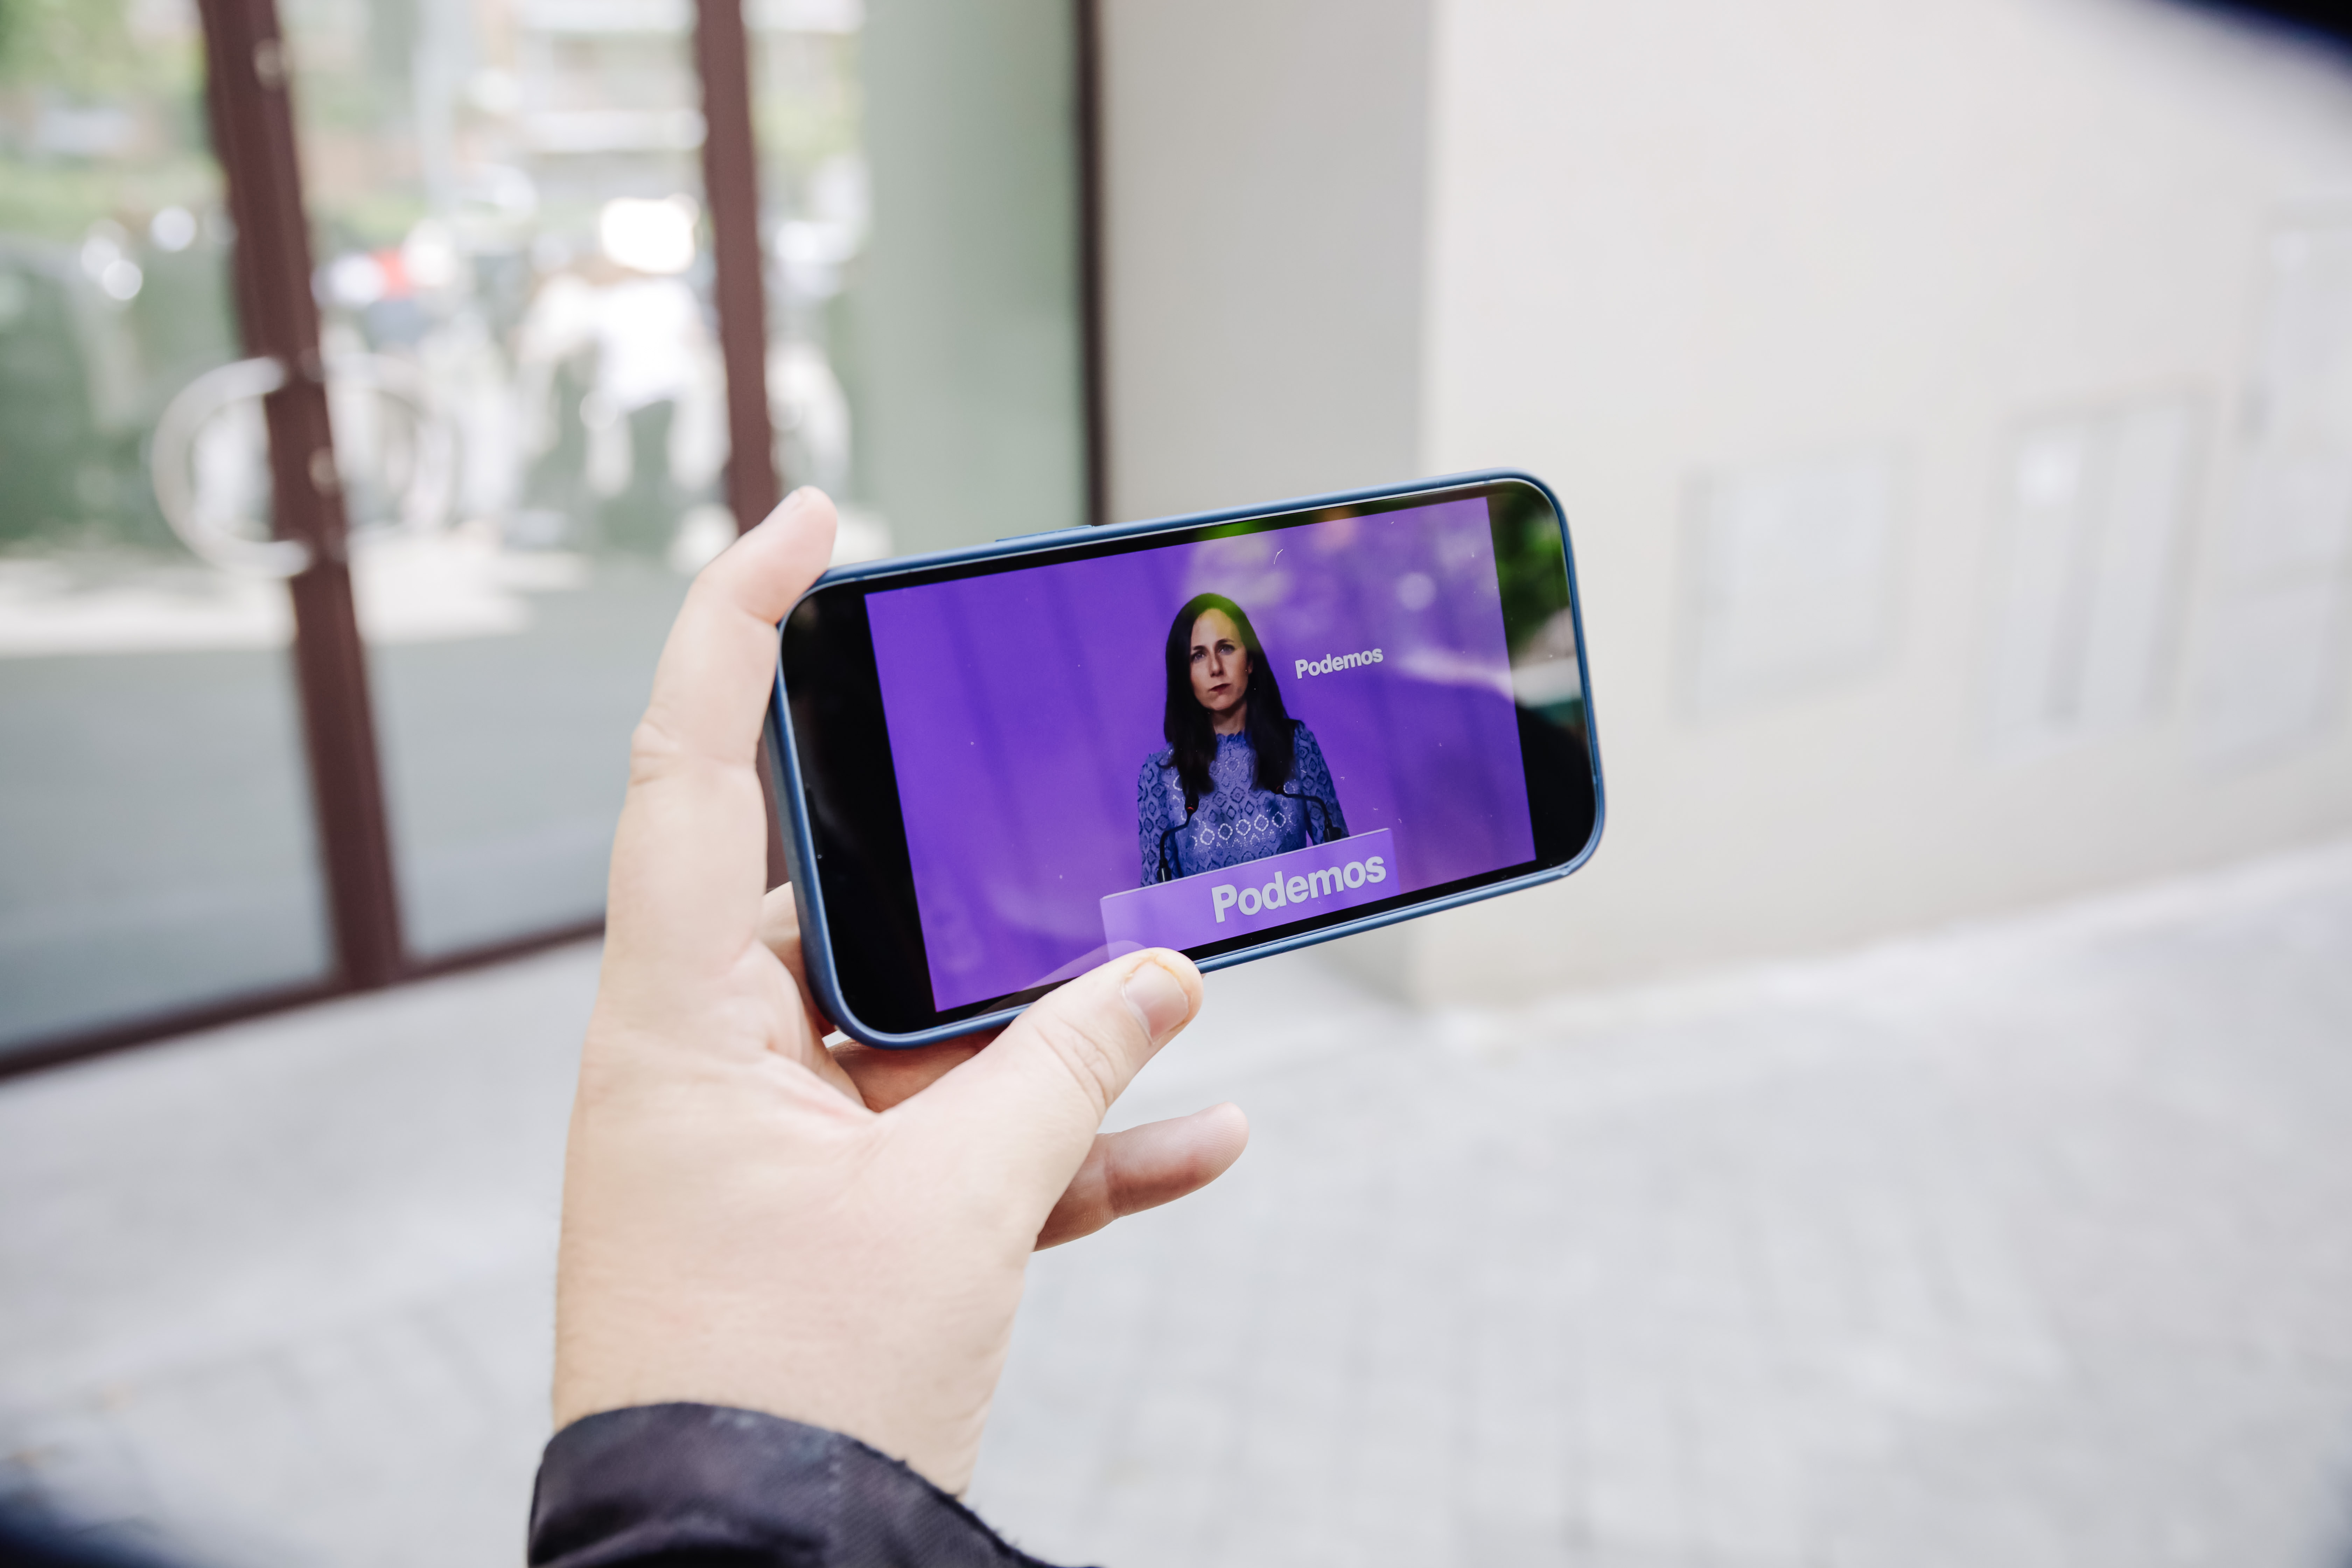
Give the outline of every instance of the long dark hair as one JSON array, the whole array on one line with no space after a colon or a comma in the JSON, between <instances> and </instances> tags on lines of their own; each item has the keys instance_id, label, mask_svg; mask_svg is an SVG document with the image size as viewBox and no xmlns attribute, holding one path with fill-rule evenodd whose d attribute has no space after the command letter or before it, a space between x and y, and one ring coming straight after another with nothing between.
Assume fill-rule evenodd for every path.
<instances>
[{"instance_id":1,"label":"long dark hair","mask_svg":"<svg viewBox=\"0 0 2352 1568\"><path fill-rule=\"evenodd\" d=\"M1244 610L1222 595L1202 594L1188 601L1176 616L1168 634L1165 651L1167 689L1163 732L1172 750L1171 763L1182 782L1188 814L1213 789L1209 768L1218 747L1211 716L1194 693L1190 672L1191 634L1197 620L1210 609L1220 611L1232 621L1250 661L1244 693L1246 732L1255 756L1255 787L1279 794L1295 770L1295 724L1287 714L1273 668Z\"/></svg>"}]
</instances>

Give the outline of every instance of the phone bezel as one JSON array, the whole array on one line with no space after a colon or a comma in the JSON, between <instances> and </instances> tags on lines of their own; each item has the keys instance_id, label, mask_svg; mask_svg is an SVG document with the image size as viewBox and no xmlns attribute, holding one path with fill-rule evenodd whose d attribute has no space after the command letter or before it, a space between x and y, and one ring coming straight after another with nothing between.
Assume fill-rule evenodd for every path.
<instances>
[{"instance_id":1,"label":"phone bezel","mask_svg":"<svg viewBox=\"0 0 2352 1568\"><path fill-rule=\"evenodd\" d=\"M778 662L766 721L787 869L798 910L805 978L829 1019L850 1037L881 1048L912 1048L997 1027L1055 987L1051 984L947 1011L930 1009L931 1021L915 1028L882 1028L862 1017L846 994L820 863L823 858L785 677L786 629L805 603L831 589L859 584L866 593L898 585L880 579L964 574L955 569L1062 553L1066 560L1118 552L1103 546L1236 523L1320 521L1302 514L1348 515L1429 504L1510 484L1528 485L1539 494L1559 523L1593 797L1591 830L1580 848L1562 863L1507 875L1511 868L1365 906L1312 919L1309 929L1239 938L1194 957L1201 970L1212 971L1559 879L1588 862L1603 837L1606 800L1573 547L1564 508L1548 484L1523 470L1496 469L1132 523L1055 531L964 549L834 568L812 585L779 626ZM898 859L906 858L903 822L898 826ZM929 994L927 962L919 981L926 1001ZM896 821L894 773L891 816Z\"/></svg>"}]
</instances>

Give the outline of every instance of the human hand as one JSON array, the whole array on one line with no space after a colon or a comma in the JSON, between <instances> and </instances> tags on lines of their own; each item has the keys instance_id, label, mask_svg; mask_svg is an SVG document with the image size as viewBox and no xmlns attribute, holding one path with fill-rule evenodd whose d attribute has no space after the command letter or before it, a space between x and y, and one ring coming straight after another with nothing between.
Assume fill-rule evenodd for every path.
<instances>
[{"instance_id":1,"label":"human hand","mask_svg":"<svg viewBox=\"0 0 2352 1568\"><path fill-rule=\"evenodd\" d=\"M805 990L790 890L763 895L765 821L755 756L776 658L776 624L826 564L835 525L831 502L804 489L707 567L694 584L664 649L648 710L633 740L630 784L614 848L601 985L585 1042L567 1155L558 1287L554 1411L559 1426L603 1410L678 1400L754 1409L848 1434L906 1461L950 1492L966 1486L1009 1341L1029 1253L1205 1185L1240 1156L1247 1124L1230 1104L1105 1137L1098 1124L1135 1072L1198 1011L1200 975L1182 955L1161 949L1113 961L1049 994L998 1036L901 1053L824 1045L825 1024Z\"/></svg>"}]
</instances>

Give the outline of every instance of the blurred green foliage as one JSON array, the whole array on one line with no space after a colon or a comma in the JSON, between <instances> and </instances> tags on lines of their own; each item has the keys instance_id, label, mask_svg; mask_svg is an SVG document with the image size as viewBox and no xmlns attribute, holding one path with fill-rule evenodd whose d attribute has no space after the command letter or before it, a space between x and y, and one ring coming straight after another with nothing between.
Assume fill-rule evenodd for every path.
<instances>
[{"instance_id":1,"label":"blurred green foliage","mask_svg":"<svg viewBox=\"0 0 2352 1568\"><path fill-rule=\"evenodd\" d=\"M1538 490L1515 484L1496 499L1498 578L1507 625L1520 628L1540 628L1570 602L1559 521ZM1534 633L1522 631L1520 643L1530 640Z\"/></svg>"},{"instance_id":2,"label":"blurred green foliage","mask_svg":"<svg viewBox=\"0 0 2352 1568\"><path fill-rule=\"evenodd\" d=\"M0 543L175 549L145 479L144 442L161 406L188 378L233 353L219 174L210 156L203 103L205 58L194 8L158 0L0 0ZM164 248L149 237L156 214L178 206L198 221ZM100 286L109 258L137 268L128 297Z\"/></svg>"},{"instance_id":3,"label":"blurred green foliage","mask_svg":"<svg viewBox=\"0 0 2352 1568\"><path fill-rule=\"evenodd\" d=\"M31 86L89 100L169 89L184 66L163 52L135 45L121 0L0 0L0 87Z\"/></svg>"},{"instance_id":4,"label":"blurred green foliage","mask_svg":"<svg viewBox=\"0 0 2352 1568\"><path fill-rule=\"evenodd\" d=\"M132 227L166 205L197 209L217 199L218 177L209 155L203 105L204 51L192 17L133 27L133 8L122 0L0 0L0 235L61 240L76 240L93 220L109 216ZM74 112L120 116L121 146L103 153L44 148L44 117Z\"/></svg>"}]
</instances>

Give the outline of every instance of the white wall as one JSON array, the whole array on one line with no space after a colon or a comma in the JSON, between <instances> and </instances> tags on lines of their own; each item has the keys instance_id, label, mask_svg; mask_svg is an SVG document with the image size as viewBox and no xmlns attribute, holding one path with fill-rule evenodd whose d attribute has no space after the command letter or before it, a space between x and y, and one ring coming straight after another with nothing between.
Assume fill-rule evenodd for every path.
<instances>
[{"instance_id":1,"label":"white wall","mask_svg":"<svg viewBox=\"0 0 2352 1568\"><path fill-rule=\"evenodd\" d=\"M1108 375L1112 514L1129 519L1412 477L1421 460L1419 415L1428 79L1427 0L1102 0Z\"/></svg>"},{"instance_id":2,"label":"white wall","mask_svg":"<svg viewBox=\"0 0 2352 1568\"><path fill-rule=\"evenodd\" d=\"M2341 63L2158 0L1656 0L1640 7L1541 0L1436 0L1430 15L1420 285L1412 350L1364 351L1340 395L1412 426L1420 472L1509 463L1544 474L1565 498L1579 553L1611 807L1599 858L1568 884L1384 932L1355 955L1432 999L1490 999L1816 948L2213 861L2352 827L2352 736L2314 676L2342 684L2352 542L2352 76ZM1288 256L1195 271L1131 247L1185 229L1129 210L1112 229L1116 447L1146 511L1391 477L1388 454L1265 417L1335 332L1390 344L1400 327L1368 284L1343 312ZM1335 205L1328 147L1259 102L1288 56L1242 61L1249 42L1127 53L1139 34L1198 26L1181 6L1115 6L1111 185L1118 202L1204 191L1255 212ZM1212 146L1130 116L1164 100L1221 104ZM1223 408L1204 407L1243 351L1274 368ZM2167 552L2164 455L2180 460L2177 549ZM2278 236L2301 227L2304 262L2289 266ZM1356 102L1344 82L1304 89Z\"/></svg>"}]
</instances>

